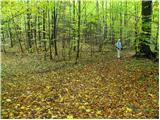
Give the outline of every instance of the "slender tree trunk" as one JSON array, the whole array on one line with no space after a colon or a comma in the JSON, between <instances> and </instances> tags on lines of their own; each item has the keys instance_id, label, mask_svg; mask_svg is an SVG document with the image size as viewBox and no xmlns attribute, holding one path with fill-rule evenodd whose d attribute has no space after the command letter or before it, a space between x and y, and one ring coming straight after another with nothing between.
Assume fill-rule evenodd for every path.
<instances>
[{"instance_id":1,"label":"slender tree trunk","mask_svg":"<svg viewBox=\"0 0 160 120\"><path fill-rule=\"evenodd\" d=\"M13 45L13 38L11 29L9 24L10 24L8 21L8 29L10 40L10 46L12 49Z\"/></svg>"},{"instance_id":2,"label":"slender tree trunk","mask_svg":"<svg viewBox=\"0 0 160 120\"><path fill-rule=\"evenodd\" d=\"M65 46L66 34L65 35L66 27L66 22L65 17L62 18L63 22L63 28L64 26L63 35L64 33L62 40L62 56L65 61ZM62 2L63 10L62 9L63 13L63 16L67 16L65 14L66 7L66 3L64 2L66 1Z\"/></svg>"},{"instance_id":3,"label":"slender tree trunk","mask_svg":"<svg viewBox=\"0 0 160 120\"><path fill-rule=\"evenodd\" d=\"M98 15L97 29L96 32L97 32L96 35L96 46L98 42L99 49L99 53L100 52L102 48L101 44L102 46L101 33L101 24L99 10L99 4L98 0L96 0L96 11Z\"/></svg>"},{"instance_id":4,"label":"slender tree trunk","mask_svg":"<svg viewBox=\"0 0 160 120\"><path fill-rule=\"evenodd\" d=\"M71 16L72 18L71 13L71 4L70 0L69 1L69 22L70 20L69 25L69 29L68 27L69 31L69 42L68 40L69 48L68 55L69 57L69 61L71 58L71 28L70 30L71 26Z\"/></svg>"},{"instance_id":5,"label":"slender tree trunk","mask_svg":"<svg viewBox=\"0 0 160 120\"><path fill-rule=\"evenodd\" d=\"M48 29L49 33L48 35L49 35L48 39L49 37L49 46L50 56L50 60L52 60L53 59L52 54L52 47L51 40L52 42L51 38L50 27L50 9L48 9L48 27L49 31ZM50 4L49 0L48 3L49 4Z\"/></svg>"},{"instance_id":6,"label":"slender tree trunk","mask_svg":"<svg viewBox=\"0 0 160 120\"><path fill-rule=\"evenodd\" d=\"M46 32L45 34L46 31L45 30L46 16L45 13L46 15L45 10L43 10L43 39L45 39Z\"/></svg>"},{"instance_id":7,"label":"slender tree trunk","mask_svg":"<svg viewBox=\"0 0 160 120\"><path fill-rule=\"evenodd\" d=\"M53 19L53 24L54 22L53 26L54 24L53 30L53 34L54 36L53 37L54 43L55 55L58 56L57 47L57 15L56 11L57 13L56 8L54 3Z\"/></svg>"},{"instance_id":8,"label":"slender tree trunk","mask_svg":"<svg viewBox=\"0 0 160 120\"><path fill-rule=\"evenodd\" d=\"M137 14L137 5L135 3L135 39L134 43L136 55L137 53L138 47L137 46L138 32L138 27L137 23L138 25Z\"/></svg>"},{"instance_id":9,"label":"slender tree trunk","mask_svg":"<svg viewBox=\"0 0 160 120\"><path fill-rule=\"evenodd\" d=\"M113 20L112 22L112 4L111 0L110 1L110 42L111 40L113 45L113 42L112 38L113 40L112 33L113 32L112 29L113 29L112 24Z\"/></svg>"},{"instance_id":10,"label":"slender tree trunk","mask_svg":"<svg viewBox=\"0 0 160 120\"><path fill-rule=\"evenodd\" d=\"M122 0L120 3L121 12L120 10L120 38L122 43L123 39L123 35L122 37L123 33L122 29L123 31L122 26Z\"/></svg>"},{"instance_id":11,"label":"slender tree trunk","mask_svg":"<svg viewBox=\"0 0 160 120\"><path fill-rule=\"evenodd\" d=\"M46 24L46 13L44 9L43 11L43 39L45 52L47 52L46 43L46 32L45 28Z\"/></svg>"},{"instance_id":12,"label":"slender tree trunk","mask_svg":"<svg viewBox=\"0 0 160 120\"><path fill-rule=\"evenodd\" d=\"M77 45L77 49L76 62L77 63L79 57L80 51L79 52L80 44L80 27L81 13L81 2L82 1L78 0L78 34Z\"/></svg>"},{"instance_id":13,"label":"slender tree trunk","mask_svg":"<svg viewBox=\"0 0 160 120\"><path fill-rule=\"evenodd\" d=\"M98 15L98 34L99 38L98 36L99 42L99 52L103 51L102 50L103 44L102 33L103 35L101 28L101 23L100 10L98 9L100 9L99 5L98 0L97 0L97 4L98 10L97 9ZM103 14L104 12L104 7L103 9L104 5L104 0L102 4ZM104 13L103 15L103 18L102 19L104 24ZM103 25L103 27L104 27L104 26Z\"/></svg>"},{"instance_id":14,"label":"slender tree trunk","mask_svg":"<svg viewBox=\"0 0 160 120\"><path fill-rule=\"evenodd\" d=\"M30 32L31 44L33 44L34 40L33 42L34 36L33 38L34 34L34 19L33 21L34 18L32 14L30 14Z\"/></svg>"},{"instance_id":15,"label":"slender tree trunk","mask_svg":"<svg viewBox=\"0 0 160 120\"><path fill-rule=\"evenodd\" d=\"M91 43L90 42L91 46L91 58L93 55L93 49L94 41L92 41L94 37L93 37L91 33L90 34L89 38ZM92 24L89 25L90 31L92 31Z\"/></svg>"},{"instance_id":16,"label":"slender tree trunk","mask_svg":"<svg viewBox=\"0 0 160 120\"><path fill-rule=\"evenodd\" d=\"M114 38L115 39L114 35L115 37L114 28L114 15L112 11L112 43L114 46L115 42ZM113 2L112 4L112 10L113 8Z\"/></svg>"},{"instance_id":17,"label":"slender tree trunk","mask_svg":"<svg viewBox=\"0 0 160 120\"><path fill-rule=\"evenodd\" d=\"M40 18L42 17L38 16L38 38L40 46L41 49L41 34L40 25L41 25L40 21L41 19ZM39 8L38 9L39 11ZM39 13L40 15L40 12Z\"/></svg>"},{"instance_id":18,"label":"slender tree trunk","mask_svg":"<svg viewBox=\"0 0 160 120\"><path fill-rule=\"evenodd\" d=\"M37 34L36 25L37 21L36 23L37 19L36 20L37 16L35 16L34 29L34 39L36 51L38 53L37 40Z\"/></svg>"},{"instance_id":19,"label":"slender tree trunk","mask_svg":"<svg viewBox=\"0 0 160 120\"><path fill-rule=\"evenodd\" d=\"M104 4L104 11L106 14L104 16L104 33L103 40L105 43L105 39L109 37L106 35L108 35L107 22L108 17L107 14L108 10L107 9L107 1L103 1L106 2L102 4Z\"/></svg>"},{"instance_id":20,"label":"slender tree trunk","mask_svg":"<svg viewBox=\"0 0 160 120\"><path fill-rule=\"evenodd\" d=\"M73 24L77 23L75 21L75 9L76 11L75 4L76 4L75 0L73 0ZM73 40L75 44L75 40L76 32L74 28L73 33ZM74 44L73 49L75 52L76 50L76 46Z\"/></svg>"},{"instance_id":21,"label":"slender tree trunk","mask_svg":"<svg viewBox=\"0 0 160 120\"><path fill-rule=\"evenodd\" d=\"M2 26L1 30L2 38L2 42L3 52L6 54L5 42L5 38L3 28Z\"/></svg>"},{"instance_id":22,"label":"slender tree trunk","mask_svg":"<svg viewBox=\"0 0 160 120\"><path fill-rule=\"evenodd\" d=\"M130 41L128 40L127 29L127 20L128 22L127 18L128 20L127 12L127 8L128 4L127 6L127 0L125 2L125 7L124 20L124 28L123 32L124 30L124 35L123 39L128 41L129 44L128 44L130 47ZM137 17L137 14L136 15Z\"/></svg>"},{"instance_id":23,"label":"slender tree trunk","mask_svg":"<svg viewBox=\"0 0 160 120\"><path fill-rule=\"evenodd\" d=\"M25 48L28 49L29 48L28 45L28 36L27 23L26 19L27 21L26 16L27 15L24 15L24 27L25 31L24 29L25 35Z\"/></svg>"},{"instance_id":24,"label":"slender tree trunk","mask_svg":"<svg viewBox=\"0 0 160 120\"><path fill-rule=\"evenodd\" d=\"M30 22L31 14L29 12L30 12L29 7L29 1L27 1L28 9L27 10L28 14L27 12L27 27L28 27L27 31L28 45L28 49L32 47L31 34Z\"/></svg>"},{"instance_id":25,"label":"slender tree trunk","mask_svg":"<svg viewBox=\"0 0 160 120\"><path fill-rule=\"evenodd\" d=\"M84 25L88 24L87 23L87 15L86 17L87 13L87 9L86 11L87 5L86 6L87 2L86 0L85 4L85 8L84 15L85 16L84 21ZM87 30L88 29L85 29L84 32L84 43L86 43L87 35L88 37Z\"/></svg>"},{"instance_id":26,"label":"slender tree trunk","mask_svg":"<svg viewBox=\"0 0 160 120\"><path fill-rule=\"evenodd\" d=\"M21 38L17 35L19 35L18 30L19 30L19 26L16 24L14 20L13 21L13 22L15 30L16 36L18 40L21 52L23 53L24 52L23 49L21 42Z\"/></svg>"}]
</instances>

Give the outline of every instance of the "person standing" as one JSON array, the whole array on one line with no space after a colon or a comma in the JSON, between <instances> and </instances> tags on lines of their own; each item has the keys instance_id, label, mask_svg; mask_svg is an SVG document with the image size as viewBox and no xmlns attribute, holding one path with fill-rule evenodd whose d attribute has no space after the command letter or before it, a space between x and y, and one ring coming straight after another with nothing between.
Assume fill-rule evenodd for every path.
<instances>
[{"instance_id":1,"label":"person standing","mask_svg":"<svg viewBox=\"0 0 160 120\"><path fill-rule=\"evenodd\" d=\"M118 39L118 40L115 45L116 45L117 53L117 58L119 59L121 56L120 57L121 53L120 55L122 48L122 44L120 39Z\"/></svg>"}]
</instances>

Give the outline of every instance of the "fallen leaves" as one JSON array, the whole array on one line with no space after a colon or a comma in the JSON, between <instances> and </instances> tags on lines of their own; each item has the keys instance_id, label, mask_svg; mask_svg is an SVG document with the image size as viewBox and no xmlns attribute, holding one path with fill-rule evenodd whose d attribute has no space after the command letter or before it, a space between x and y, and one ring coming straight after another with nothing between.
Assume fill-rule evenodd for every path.
<instances>
[{"instance_id":1,"label":"fallen leaves","mask_svg":"<svg viewBox=\"0 0 160 120\"><path fill-rule=\"evenodd\" d=\"M123 108L123 109L125 113L132 112L132 109L127 107Z\"/></svg>"},{"instance_id":2,"label":"fallen leaves","mask_svg":"<svg viewBox=\"0 0 160 120\"><path fill-rule=\"evenodd\" d=\"M112 63L102 63L85 65L84 67L73 69L75 70L69 70L57 72L50 72L43 74L33 74L19 75L12 77L12 81L7 80L3 80L2 99L2 118L40 118L38 119L63 118L71 119L78 118L153 118L156 113L158 109L158 87L157 83L152 80L153 77L155 77L153 72L149 72L149 68L143 69L136 65L137 70L136 72L135 65L130 62L133 68L130 68L128 64L126 65L122 63L120 65L115 61ZM146 72L151 74L147 78L143 76L143 81L139 82L140 76ZM149 84L154 89L147 90ZM144 64L140 64L141 66Z\"/></svg>"},{"instance_id":3,"label":"fallen leaves","mask_svg":"<svg viewBox=\"0 0 160 120\"><path fill-rule=\"evenodd\" d=\"M67 115L67 119L73 119L73 115Z\"/></svg>"},{"instance_id":4,"label":"fallen leaves","mask_svg":"<svg viewBox=\"0 0 160 120\"><path fill-rule=\"evenodd\" d=\"M6 99L6 102L11 102L11 99Z\"/></svg>"},{"instance_id":5,"label":"fallen leaves","mask_svg":"<svg viewBox=\"0 0 160 120\"><path fill-rule=\"evenodd\" d=\"M79 109L83 109L81 110L85 109L85 106L79 106Z\"/></svg>"},{"instance_id":6,"label":"fallen leaves","mask_svg":"<svg viewBox=\"0 0 160 120\"><path fill-rule=\"evenodd\" d=\"M86 109L86 112L91 112L91 109Z\"/></svg>"},{"instance_id":7,"label":"fallen leaves","mask_svg":"<svg viewBox=\"0 0 160 120\"><path fill-rule=\"evenodd\" d=\"M97 112L96 110L96 115L102 115L102 111L98 110Z\"/></svg>"}]
</instances>

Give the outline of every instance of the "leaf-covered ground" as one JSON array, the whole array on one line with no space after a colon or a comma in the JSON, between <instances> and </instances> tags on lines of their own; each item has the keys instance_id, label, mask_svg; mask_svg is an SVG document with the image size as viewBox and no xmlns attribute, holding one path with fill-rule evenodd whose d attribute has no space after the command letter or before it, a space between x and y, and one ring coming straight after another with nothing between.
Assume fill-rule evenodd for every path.
<instances>
[{"instance_id":1,"label":"leaf-covered ground","mask_svg":"<svg viewBox=\"0 0 160 120\"><path fill-rule=\"evenodd\" d=\"M3 57L2 62L2 68L6 68L2 73L7 75L2 76L2 93L1 110L2 118L69 118L67 119L76 118L158 118L159 109L158 92L158 64L146 59L138 59L132 58L129 54L122 59L118 60L112 56L110 59L105 58L97 60L93 62L71 66L72 64L65 69L63 67L62 63L60 63L61 67L58 67L59 63L56 67L51 64L47 65L43 65L37 61L30 63L24 58L17 58L11 59L11 57ZM43 72L37 70L43 70L43 68L52 68ZM37 69L36 71L37 72L32 72L33 67ZM11 67L10 70L7 65ZM36 68L39 67L40 69Z\"/></svg>"}]
</instances>

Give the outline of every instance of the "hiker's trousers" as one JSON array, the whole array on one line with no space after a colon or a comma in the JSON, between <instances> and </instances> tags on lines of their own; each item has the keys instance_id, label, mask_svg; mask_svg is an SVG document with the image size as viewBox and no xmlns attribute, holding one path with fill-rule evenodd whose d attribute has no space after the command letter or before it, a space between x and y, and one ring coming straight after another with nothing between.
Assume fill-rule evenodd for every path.
<instances>
[{"instance_id":1,"label":"hiker's trousers","mask_svg":"<svg viewBox=\"0 0 160 120\"><path fill-rule=\"evenodd\" d=\"M117 48L117 58L120 58L120 54L121 50Z\"/></svg>"}]
</instances>

